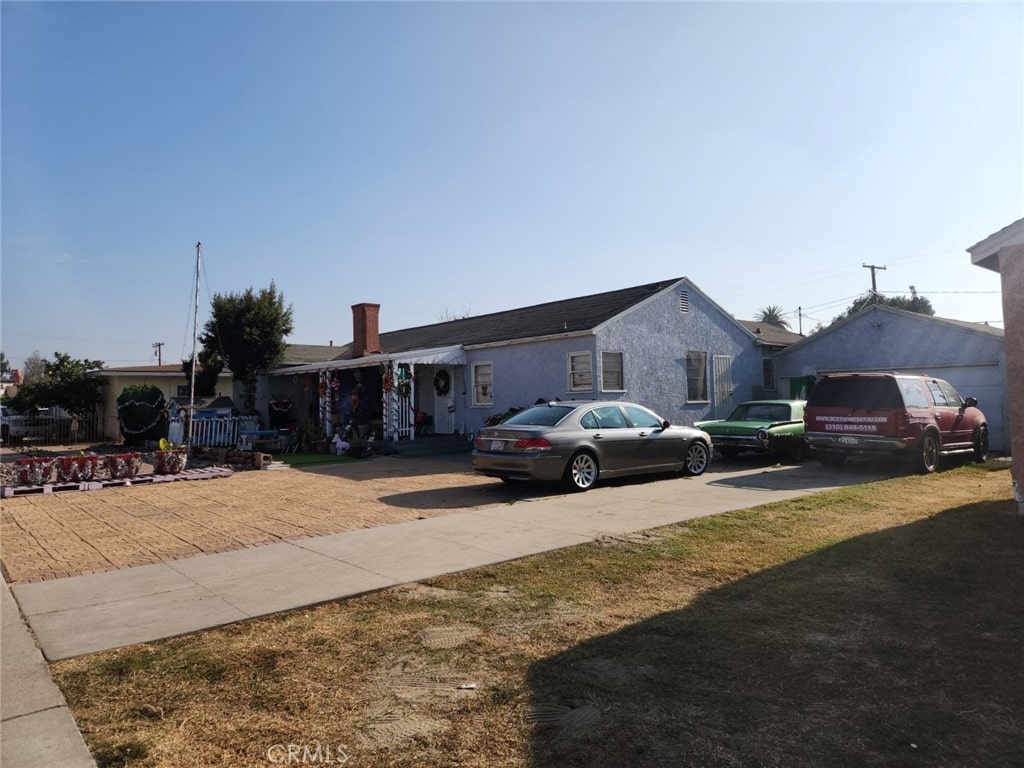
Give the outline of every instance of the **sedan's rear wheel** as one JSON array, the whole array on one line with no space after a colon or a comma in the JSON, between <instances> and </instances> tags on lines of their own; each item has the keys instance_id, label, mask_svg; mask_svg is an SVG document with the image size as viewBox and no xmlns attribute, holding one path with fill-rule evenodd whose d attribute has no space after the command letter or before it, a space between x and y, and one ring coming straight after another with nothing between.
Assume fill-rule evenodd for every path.
<instances>
[{"instance_id":1,"label":"sedan's rear wheel","mask_svg":"<svg viewBox=\"0 0 1024 768\"><path fill-rule=\"evenodd\" d=\"M683 473L689 476L697 476L703 474L709 464L710 458L710 452L706 444L696 439L688 448L684 460Z\"/></svg>"},{"instance_id":2,"label":"sedan's rear wheel","mask_svg":"<svg viewBox=\"0 0 1024 768\"><path fill-rule=\"evenodd\" d=\"M586 451L580 451L572 456L566 468L564 479L569 488L574 491L586 491L593 487L597 482L599 471L597 460L592 454Z\"/></svg>"}]
</instances>

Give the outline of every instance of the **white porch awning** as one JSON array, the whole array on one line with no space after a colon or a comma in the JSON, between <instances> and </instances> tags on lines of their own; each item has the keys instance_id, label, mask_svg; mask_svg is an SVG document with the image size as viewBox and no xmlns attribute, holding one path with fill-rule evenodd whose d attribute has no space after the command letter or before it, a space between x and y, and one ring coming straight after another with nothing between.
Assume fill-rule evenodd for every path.
<instances>
[{"instance_id":1,"label":"white porch awning","mask_svg":"<svg viewBox=\"0 0 1024 768\"><path fill-rule=\"evenodd\" d=\"M363 357L344 360L338 360L280 368L267 372L271 376L281 376L335 370L357 369L392 364L429 365L462 365L466 363L465 352L461 346L444 347L385 354L368 355Z\"/></svg>"}]
</instances>

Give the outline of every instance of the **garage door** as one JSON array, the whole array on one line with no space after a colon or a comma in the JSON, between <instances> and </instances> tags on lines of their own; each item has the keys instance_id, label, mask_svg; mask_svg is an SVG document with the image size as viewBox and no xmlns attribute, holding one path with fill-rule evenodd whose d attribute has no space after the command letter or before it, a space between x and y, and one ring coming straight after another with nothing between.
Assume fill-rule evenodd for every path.
<instances>
[{"instance_id":1,"label":"garage door","mask_svg":"<svg viewBox=\"0 0 1024 768\"><path fill-rule=\"evenodd\" d=\"M990 429L990 446L993 451L1005 452L1009 450L1008 414L1004 414L1004 383L998 364L985 365L948 367L929 369L906 370L907 373L921 373L945 380L954 386L962 397L976 397L980 408L984 413Z\"/></svg>"}]
</instances>

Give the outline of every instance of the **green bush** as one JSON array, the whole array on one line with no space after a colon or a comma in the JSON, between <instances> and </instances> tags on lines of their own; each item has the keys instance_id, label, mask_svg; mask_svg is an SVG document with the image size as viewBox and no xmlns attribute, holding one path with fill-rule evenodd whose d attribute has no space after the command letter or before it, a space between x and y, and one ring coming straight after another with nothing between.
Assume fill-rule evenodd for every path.
<instances>
[{"instance_id":1,"label":"green bush","mask_svg":"<svg viewBox=\"0 0 1024 768\"><path fill-rule=\"evenodd\" d=\"M132 385L125 388L117 399L117 408L120 430L126 444L138 444L148 440L157 441L168 436L168 418L165 398L160 389L153 385Z\"/></svg>"}]
</instances>

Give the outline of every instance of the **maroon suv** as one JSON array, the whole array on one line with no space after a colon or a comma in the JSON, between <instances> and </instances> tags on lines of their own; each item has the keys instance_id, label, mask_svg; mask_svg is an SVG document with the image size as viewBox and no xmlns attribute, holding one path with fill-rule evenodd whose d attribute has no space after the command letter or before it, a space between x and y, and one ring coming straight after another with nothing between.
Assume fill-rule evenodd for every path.
<instances>
[{"instance_id":1,"label":"maroon suv","mask_svg":"<svg viewBox=\"0 0 1024 768\"><path fill-rule=\"evenodd\" d=\"M822 464L839 467L850 455L900 454L910 458L921 473L935 472L940 455L973 453L975 460L984 461L988 453L988 429L984 415L977 407L977 400L971 396L965 399L946 381L925 376L888 373L843 373L824 376L811 391L805 410L805 440L817 451Z\"/></svg>"}]
</instances>

